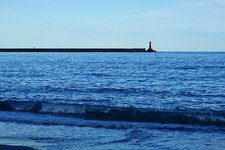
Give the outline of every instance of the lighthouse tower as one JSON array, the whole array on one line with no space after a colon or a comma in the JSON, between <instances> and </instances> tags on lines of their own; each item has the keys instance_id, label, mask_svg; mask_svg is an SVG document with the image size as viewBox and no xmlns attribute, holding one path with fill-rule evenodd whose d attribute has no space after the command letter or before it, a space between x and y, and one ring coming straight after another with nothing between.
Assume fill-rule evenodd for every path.
<instances>
[{"instance_id":1,"label":"lighthouse tower","mask_svg":"<svg viewBox=\"0 0 225 150\"><path fill-rule=\"evenodd\" d=\"M146 50L149 52L156 52L156 50L152 49L152 44L150 40L149 44L149 48Z\"/></svg>"}]
</instances>

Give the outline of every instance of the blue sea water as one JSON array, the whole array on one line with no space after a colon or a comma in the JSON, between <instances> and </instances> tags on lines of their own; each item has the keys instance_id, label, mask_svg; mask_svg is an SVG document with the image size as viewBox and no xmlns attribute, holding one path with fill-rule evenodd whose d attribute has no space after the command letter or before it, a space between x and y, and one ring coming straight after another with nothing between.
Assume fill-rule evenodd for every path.
<instances>
[{"instance_id":1,"label":"blue sea water","mask_svg":"<svg viewBox=\"0 0 225 150\"><path fill-rule=\"evenodd\" d=\"M221 52L159 52L157 53L0 53L0 144L15 144L32 146L38 149L139 149L221 149L225 148L225 53Z\"/></svg>"}]
</instances>

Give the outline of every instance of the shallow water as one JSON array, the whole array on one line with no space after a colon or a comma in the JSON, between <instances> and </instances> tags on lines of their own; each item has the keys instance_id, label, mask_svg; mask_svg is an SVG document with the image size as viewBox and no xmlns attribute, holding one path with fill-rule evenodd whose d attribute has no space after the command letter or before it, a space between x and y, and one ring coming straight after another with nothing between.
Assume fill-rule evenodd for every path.
<instances>
[{"instance_id":1,"label":"shallow water","mask_svg":"<svg viewBox=\"0 0 225 150\"><path fill-rule=\"evenodd\" d=\"M225 131L220 128L214 127L209 127L177 125L173 124L168 125L147 123L107 121L82 120L73 118L67 118L45 115L18 113L14 113L11 117L23 119L25 123L13 123L13 121L7 122L0 122L1 134L0 141L6 144L16 144L30 146L39 149L116 149L175 149L194 149L198 150L205 149L224 149ZM59 125L43 124L41 123L45 120L53 121ZM0 114L6 116L8 112L3 113Z\"/></svg>"},{"instance_id":2,"label":"shallow water","mask_svg":"<svg viewBox=\"0 0 225 150\"><path fill-rule=\"evenodd\" d=\"M0 128L2 132L0 140L7 139L18 142L18 139L22 139L19 143L25 141L31 142L35 146L41 149L74 149L78 148L97 149L145 149L222 149L225 145L225 110L225 53L193 52L160 52L156 53L0 53L0 101L6 101L12 108L8 112L0 111ZM41 102L41 107L35 110L35 114L31 113L36 102ZM149 119L149 114L158 117Z\"/></svg>"}]
</instances>

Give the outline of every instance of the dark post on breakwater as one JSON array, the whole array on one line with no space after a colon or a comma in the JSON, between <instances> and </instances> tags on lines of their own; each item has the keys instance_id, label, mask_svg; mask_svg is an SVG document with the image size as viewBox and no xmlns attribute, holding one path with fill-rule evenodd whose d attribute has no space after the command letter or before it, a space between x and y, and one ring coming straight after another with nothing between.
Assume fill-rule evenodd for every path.
<instances>
[{"instance_id":1,"label":"dark post on breakwater","mask_svg":"<svg viewBox=\"0 0 225 150\"><path fill-rule=\"evenodd\" d=\"M30 48L0 48L0 52L156 52L156 50L153 50L151 46L151 42L149 42L149 47L148 49L142 48L34 48L36 47Z\"/></svg>"}]
</instances>

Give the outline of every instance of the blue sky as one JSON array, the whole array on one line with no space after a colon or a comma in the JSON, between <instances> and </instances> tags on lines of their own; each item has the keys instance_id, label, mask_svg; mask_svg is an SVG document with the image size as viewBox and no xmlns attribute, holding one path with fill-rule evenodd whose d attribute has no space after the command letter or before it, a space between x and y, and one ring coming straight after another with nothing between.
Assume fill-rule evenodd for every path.
<instances>
[{"instance_id":1,"label":"blue sky","mask_svg":"<svg viewBox=\"0 0 225 150\"><path fill-rule=\"evenodd\" d=\"M91 47L147 47L147 43L151 40L155 49L162 50L225 50L225 0L0 0L0 47Z\"/></svg>"}]
</instances>

